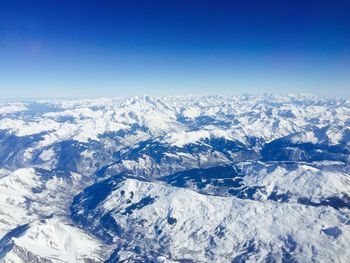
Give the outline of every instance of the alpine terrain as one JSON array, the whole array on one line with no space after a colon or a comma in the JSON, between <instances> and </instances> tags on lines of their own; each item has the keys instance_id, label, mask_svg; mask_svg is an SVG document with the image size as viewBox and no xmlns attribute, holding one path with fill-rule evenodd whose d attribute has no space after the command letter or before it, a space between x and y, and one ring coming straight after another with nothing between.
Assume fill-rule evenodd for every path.
<instances>
[{"instance_id":1,"label":"alpine terrain","mask_svg":"<svg viewBox=\"0 0 350 263\"><path fill-rule=\"evenodd\" d=\"M299 262L350 262L350 99L327 99L303 94L296 95L189 96L83 99L71 100L57 99L30 101L4 101L0 103L0 263L51 262Z\"/></svg>"}]
</instances>

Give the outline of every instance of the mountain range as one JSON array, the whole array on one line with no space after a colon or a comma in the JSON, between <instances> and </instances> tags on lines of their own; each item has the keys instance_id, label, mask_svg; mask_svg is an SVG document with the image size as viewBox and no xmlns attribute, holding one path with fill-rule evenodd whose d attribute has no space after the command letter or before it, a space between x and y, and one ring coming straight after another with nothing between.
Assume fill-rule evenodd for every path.
<instances>
[{"instance_id":1,"label":"mountain range","mask_svg":"<svg viewBox=\"0 0 350 263\"><path fill-rule=\"evenodd\" d=\"M37 262L275 262L347 262L350 254L350 100L322 98L307 94L267 95L218 96L183 96L161 97L144 96L128 98L74 99L46 99L31 101L1 101L0 106L0 262L8 263Z\"/></svg>"}]
</instances>

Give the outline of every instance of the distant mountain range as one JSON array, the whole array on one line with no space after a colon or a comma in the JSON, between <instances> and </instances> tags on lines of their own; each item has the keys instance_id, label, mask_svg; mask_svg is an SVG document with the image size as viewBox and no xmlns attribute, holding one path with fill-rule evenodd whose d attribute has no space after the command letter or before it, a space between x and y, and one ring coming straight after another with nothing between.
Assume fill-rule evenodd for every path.
<instances>
[{"instance_id":1,"label":"distant mountain range","mask_svg":"<svg viewBox=\"0 0 350 263\"><path fill-rule=\"evenodd\" d=\"M123 99L113 98L66 100L39 100L31 102L0 102L0 262L8 263L37 262L261 262L348 262L350 252L350 99L328 99L302 94L301 95L221 96L136 97Z\"/></svg>"}]
</instances>

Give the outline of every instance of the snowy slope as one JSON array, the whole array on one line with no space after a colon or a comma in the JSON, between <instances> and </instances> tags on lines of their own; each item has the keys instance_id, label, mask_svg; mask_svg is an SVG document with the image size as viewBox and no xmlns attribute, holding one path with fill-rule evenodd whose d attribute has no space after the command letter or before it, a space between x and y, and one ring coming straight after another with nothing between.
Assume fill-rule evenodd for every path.
<instances>
[{"instance_id":1,"label":"snowy slope","mask_svg":"<svg viewBox=\"0 0 350 263\"><path fill-rule=\"evenodd\" d=\"M311 207L300 204L261 202L242 200L232 197L222 197L199 194L190 190L172 187L130 179L126 179L110 192L108 196L92 209L91 204L94 200L87 195L80 196L75 201L79 203L74 208L79 223L88 220L89 228L93 227L95 231L101 231L101 225L105 235L117 236L116 243L122 243L123 249L117 248L113 256L115 261L129 260L154 261L161 256L171 260L192 260L198 262L227 262L243 260L262 261L270 259L292 261L331 261L336 259L341 262L345 262L350 255L348 249L350 229L350 220L349 216L329 207ZM334 252L338 253L335 259Z\"/></svg>"},{"instance_id":2,"label":"snowy slope","mask_svg":"<svg viewBox=\"0 0 350 263\"><path fill-rule=\"evenodd\" d=\"M112 98L65 100L56 99L27 102L0 102L0 262L116 262L124 260L131 262L170 262L174 261L207 262L346 262L349 256L350 230L350 99L326 99L306 94L268 95L254 96L195 96Z\"/></svg>"},{"instance_id":3,"label":"snowy slope","mask_svg":"<svg viewBox=\"0 0 350 263\"><path fill-rule=\"evenodd\" d=\"M5 263L49 262L101 262L104 256L108 252L108 248L103 248L102 243L94 238L89 236L80 230L68 224L55 219L47 219L34 222L30 224L18 227L12 231L0 241L0 255L5 254L1 261Z\"/></svg>"}]
</instances>

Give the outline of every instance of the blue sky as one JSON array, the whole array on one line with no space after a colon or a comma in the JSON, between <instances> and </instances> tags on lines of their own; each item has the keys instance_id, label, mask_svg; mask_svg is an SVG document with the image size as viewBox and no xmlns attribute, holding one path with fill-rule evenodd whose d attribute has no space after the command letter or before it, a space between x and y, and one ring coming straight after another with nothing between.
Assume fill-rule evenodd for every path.
<instances>
[{"instance_id":1,"label":"blue sky","mask_svg":"<svg viewBox=\"0 0 350 263\"><path fill-rule=\"evenodd\" d=\"M213 1L173 0L88 1L60 0L30 1L2 0L0 4L0 89L2 98L130 96L144 94L159 95L216 93L225 94L256 93L274 92L281 93L294 93L305 92L325 96L350 96L350 29L350 1L281 1Z\"/></svg>"}]
</instances>

